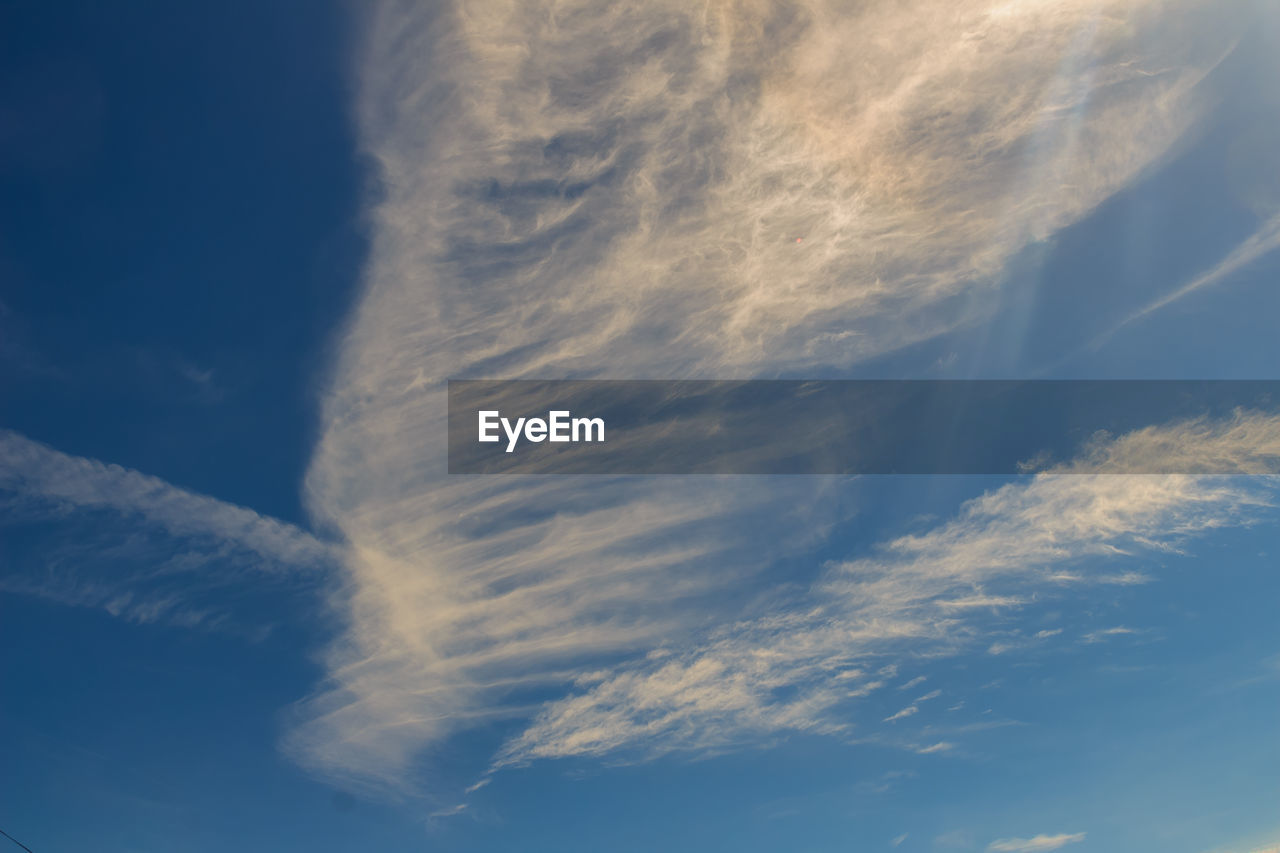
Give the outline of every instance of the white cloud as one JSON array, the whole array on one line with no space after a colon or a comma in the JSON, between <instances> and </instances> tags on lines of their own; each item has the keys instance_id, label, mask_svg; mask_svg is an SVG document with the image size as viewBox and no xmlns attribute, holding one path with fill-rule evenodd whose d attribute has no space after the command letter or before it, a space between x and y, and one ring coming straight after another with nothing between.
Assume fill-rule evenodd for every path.
<instances>
[{"instance_id":1,"label":"white cloud","mask_svg":"<svg viewBox=\"0 0 1280 853\"><path fill-rule=\"evenodd\" d=\"M974 622L1017 607L1018 592L982 586L1034 576L1040 567L1110 550L1165 538L1165 523L1195 526L1234 510L1236 490L1162 480L1149 489L1083 479L1004 492L932 537L890 543L879 556L831 568L817 587L765 603L734 596L778 556L809 549L847 509L831 482L731 481L455 479L445 475L443 380L460 376L753 376L840 368L955 328L986 311L1003 266L1018 249L1075 222L1153 163L1198 119L1198 84L1230 46L1239 18L1204 0L1071 0L1055 4L957 0L767 6L555 1L540 5L461 1L444 11L407 3L380 3L363 28L358 111L362 145L380 169L384 192L370 217L375 233L365 289L344 337L307 486L317 521L343 536L347 584L334 599L347 630L326 656L330 679L299 711L288 749L304 763L340 777L413 788L418 755L456 730L500 718L528 716L530 696L569 689L503 750L500 762L637 747L647 751L730 744L792 730L845 731L825 710L878 687L865 678L831 679L904 645L954 646ZM1057 527L1062 542L1037 534L1036 507L1074 517L1088 537Z\"/></svg>"},{"instance_id":2,"label":"white cloud","mask_svg":"<svg viewBox=\"0 0 1280 853\"><path fill-rule=\"evenodd\" d=\"M891 715L885 718L883 722L892 722L912 716L919 712L919 708L914 705L910 705L903 708Z\"/></svg>"},{"instance_id":3,"label":"white cloud","mask_svg":"<svg viewBox=\"0 0 1280 853\"><path fill-rule=\"evenodd\" d=\"M979 594L966 596L948 601L939 601L938 606L949 609L1019 607L1026 603L1024 599L1012 596L992 596Z\"/></svg>"},{"instance_id":4,"label":"white cloud","mask_svg":"<svg viewBox=\"0 0 1280 853\"><path fill-rule=\"evenodd\" d=\"M460 803L446 808L439 809L429 813L428 817L432 819L437 819L456 816L465 812L468 808L468 804L464 803Z\"/></svg>"},{"instance_id":5,"label":"white cloud","mask_svg":"<svg viewBox=\"0 0 1280 853\"><path fill-rule=\"evenodd\" d=\"M12 432L0 430L0 495L7 525L24 525L39 545L28 550L11 549L0 590L40 598L67 606L96 608L137 624L157 624L238 634L252 639L264 636L269 625L247 625L217 593L252 579L255 591L294 590L316 584L338 565L338 548L295 526L119 466L66 454Z\"/></svg>"},{"instance_id":6,"label":"white cloud","mask_svg":"<svg viewBox=\"0 0 1280 853\"><path fill-rule=\"evenodd\" d=\"M632 662L582 685L579 693L549 704L522 735L510 741L498 764L548 757L628 751L641 757L677 749L707 749L793 731L848 734L850 712L832 713L855 696L840 672L868 670L858 662L885 654L952 655L965 651L982 635L983 610L946 608L960 590L987 586L1036 587L1067 563L1083 575L1106 569L1099 561L1141 551L1166 551L1183 539L1231 524L1245 523L1271 500L1263 488L1273 483L1220 477L1045 473L1027 481L1014 482L966 503L955 518L925 533L885 542L872 556L830 566L809 597L786 613L768 615L721 630L705 645L695 644L652 663ZM884 720L897 722L919 711L911 704ZM1199 444L1202 452L1213 457L1223 451L1212 442ZM1133 630L1121 627L1100 631L1099 638ZM1237 440L1226 430L1217 439L1230 446Z\"/></svg>"},{"instance_id":7,"label":"white cloud","mask_svg":"<svg viewBox=\"0 0 1280 853\"><path fill-rule=\"evenodd\" d=\"M1086 833L1074 833L1076 834L1038 835L1031 838L1016 838L1002 839L992 842L988 847L988 851L997 851L1001 853L1032 853L1055 850L1072 843L1077 843L1084 840Z\"/></svg>"},{"instance_id":8,"label":"white cloud","mask_svg":"<svg viewBox=\"0 0 1280 853\"><path fill-rule=\"evenodd\" d=\"M332 546L296 527L250 510L176 487L160 479L119 466L65 454L10 431L0 430L0 489L20 501L24 512L47 515L70 511L105 510L127 520L136 519L162 528L168 535L185 539L206 537L213 543L231 542L258 555L260 568L317 569L329 567L337 554Z\"/></svg>"},{"instance_id":9,"label":"white cloud","mask_svg":"<svg viewBox=\"0 0 1280 853\"><path fill-rule=\"evenodd\" d=\"M1260 224L1256 231L1235 248L1212 268L1167 294L1160 297L1127 317L1114 327L1098 337L1091 344L1096 347L1121 329L1150 315L1198 291L1217 285L1261 258L1280 248L1280 214L1276 214Z\"/></svg>"},{"instance_id":10,"label":"white cloud","mask_svg":"<svg viewBox=\"0 0 1280 853\"><path fill-rule=\"evenodd\" d=\"M915 750L918 754L924 755L933 754L951 751L954 747L954 744L947 742L938 742L931 745L920 747Z\"/></svg>"},{"instance_id":11,"label":"white cloud","mask_svg":"<svg viewBox=\"0 0 1280 853\"><path fill-rule=\"evenodd\" d=\"M1114 637L1128 635L1132 635L1140 633L1138 630L1124 626L1117 626L1090 632L1082 637L1083 642L1091 644L1102 642Z\"/></svg>"}]
</instances>

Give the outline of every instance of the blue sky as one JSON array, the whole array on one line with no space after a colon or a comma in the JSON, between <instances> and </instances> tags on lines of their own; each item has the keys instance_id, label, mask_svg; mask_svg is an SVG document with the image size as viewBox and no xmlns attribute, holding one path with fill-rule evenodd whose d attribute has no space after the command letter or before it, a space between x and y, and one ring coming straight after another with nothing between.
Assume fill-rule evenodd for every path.
<instances>
[{"instance_id":1,"label":"blue sky","mask_svg":"<svg viewBox=\"0 0 1280 853\"><path fill-rule=\"evenodd\" d=\"M498 850L1275 851L1280 843L1280 644L1274 479L1049 473L1031 477L456 479L444 474L443 381L449 378L1276 378L1280 213L1279 17L1268 2L1181 0L744 4L338 4L273 1L197 5L5 3L0 22L0 827L35 850ZM1107 445L1114 461L1151 451L1258 460L1274 472L1280 433L1273 415L1250 413L1197 432L1169 423Z\"/></svg>"}]
</instances>

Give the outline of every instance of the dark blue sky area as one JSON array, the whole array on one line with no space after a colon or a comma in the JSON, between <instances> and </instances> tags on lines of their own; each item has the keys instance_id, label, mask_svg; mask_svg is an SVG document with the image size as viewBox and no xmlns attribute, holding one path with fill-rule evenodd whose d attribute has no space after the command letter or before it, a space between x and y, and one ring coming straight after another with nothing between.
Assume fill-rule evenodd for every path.
<instances>
[{"instance_id":1,"label":"dark blue sky area","mask_svg":"<svg viewBox=\"0 0 1280 853\"><path fill-rule=\"evenodd\" d=\"M314 437L314 395L330 354L335 324L349 303L365 246L357 215L363 184L348 113L350 77L346 65L352 25L341 4L311 0L256 0L187 5L147 0L124 3L3 2L0 11L0 424L68 452L114 462L289 520L299 520L298 485Z\"/></svg>"}]
</instances>

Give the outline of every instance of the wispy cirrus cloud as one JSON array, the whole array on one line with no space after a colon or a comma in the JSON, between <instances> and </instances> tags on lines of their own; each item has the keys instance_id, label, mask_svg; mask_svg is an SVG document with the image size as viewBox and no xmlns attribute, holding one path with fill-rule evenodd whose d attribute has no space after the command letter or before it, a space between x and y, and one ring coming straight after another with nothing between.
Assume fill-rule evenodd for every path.
<instances>
[{"instance_id":1,"label":"wispy cirrus cloud","mask_svg":"<svg viewBox=\"0 0 1280 853\"><path fill-rule=\"evenodd\" d=\"M87 458L69 455L10 431L0 430L0 487L20 511L39 514L99 510L161 528L171 537L194 540L204 539L212 543L232 543L261 557L258 566L263 569L321 567L331 564L336 554L333 546L292 525L262 515L249 509L179 488L160 479L133 470Z\"/></svg>"},{"instance_id":2,"label":"wispy cirrus cloud","mask_svg":"<svg viewBox=\"0 0 1280 853\"><path fill-rule=\"evenodd\" d=\"M954 749L954 744L947 742L938 742L925 746L918 747L916 750L917 754L926 755L948 752Z\"/></svg>"},{"instance_id":3,"label":"wispy cirrus cloud","mask_svg":"<svg viewBox=\"0 0 1280 853\"><path fill-rule=\"evenodd\" d=\"M1160 309L1200 289L1214 285L1280 247L1280 213L1264 221L1257 230L1212 268L1171 293L1152 303L1127 321L1133 321Z\"/></svg>"},{"instance_id":4,"label":"wispy cirrus cloud","mask_svg":"<svg viewBox=\"0 0 1280 853\"><path fill-rule=\"evenodd\" d=\"M217 593L248 584L254 588L315 586L339 564L338 547L296 527L245 508L173 486L162 480L120 466L69 455L10 431L0 431L0 496L7 526L25 531L7 550L0 591L37 597L66 606L98 608L127 621L260 636L264 627L243 625ZM29 536L39 547L23 548Z\"/></svg>"},{"instance_id":5,"label":"wispy cirrus cloud","mask_svg":"<svg viewBox=\"0 0 1280 853\"><path fill-rule=\"evenodd\" d=\"M1199 291L1215 286L1280 248L1280 213L1263 221L1254 232L1211 268L1156 299L1126 317L1091 342L1091 346L1098 347L1124 328L1145 318Z\"/></svg>"},{"instance_id":6,"label":"wispy cirrus cloud","mask_svg":"<svg viewBox=\"0 0 1280 853\"><path fill-rule=\"evenodd\" d=\"M986 589L1051 591L1060 566L1070 565L1084 577L1116 558L1175 549L1188 539L1228 524L1244 524L1273 503L1272 482L1219 477L1049 473L1003 486L965 504L955 518L926 532L885 542L870 556L831 565L806 597L782 614L766 615L719 632L707 643L624 666L579 684L581 693L550 703L526 731L511 741L499 758L498 765L548 757L619 752L640 759L675 749L701 751L797 731L866 738L876 731L868 719L855 728L857 701L867 694L849 689L869 679L867 661L900 656L952 656L973 651L986 635L984 609L950 607L957 596L984 595ZM883 718L883 723L899 723L920 713L920 699ZM1114 627L1096 632L1098 640L1133 630ZM1219 447L1201 445L1206 455L1221 453Z\"/></svg>"},{"instance_id":7,"label":"wispy cirrus cloud","mask_svg":"<svg viewBox=\"0 0 1280 853\"><path fill-rule=\"evenodd\" d=\"M574 2L521 5L466 1L440 8L386 1L369 14L361 57L358 115L364 147L381 170L384 192L371 214L376 234L364 292L345 337L307 485L311 509L348 545L340 609L347 631L328 653L329 682L301 709L288 749L304 763L339 777L403 789L420 785L416 755L464 727L535 714L534 723L501 751L500 764L557 755L698 748L765 739L780 731L842 729L823 714L834 702L880 689L858 662L909 642L945 647L993 610L1018 608L1019 592L982 588L1046 566L1166 541L1234 507L1234 489L1171 480L1129 490L1102 480L1001 491L934 536L890 543L880 556L831 567L813 590L783 590L766 609L735 593L779 557L809 548L847 511L836 484L694 480L496 481L446 477L443 380L450 377L726 377L837 370L957 327L983 314L1006 261L1021 248L1078 220L1165 153L1200 114L1200 83L1232 45L1242 21L1207 2L1164 0L1008 4L991 0L772 4ZM1089 535L1062 543L1037 535L1038 512L1074 516ZM547 690L568 694L544 706Z\"/></svg>"},{"instance_id":8,"label":"wispy cirrus cloud","mask_svg":"<svg viewBox=\"0 0 1280 853\"><path fill-rule=\"evenodd\" d=\"M883 722L892 722L909 717L919 712L919 707L913 704L905 707L885 718Z\"/></svg>"},{"instance_id":9,"label":"wispy cirrus cloud","mask_svg":"<svg viewBox=\"0 0 1280 853\"><path fill-rule=\"evenodd\" d=\"M1099 643L1118 636L1134 635L1140 633L1137 629L1124 626L1117 626L1090 632L1082 637L1082 642L1089 644Z\"/></svg>"},{"instance_id":10,"label":"wispy cirrus cloud","mask_svg":"<svg viewBox=\"0 0 1280 853\"><path fill-rule=\"evenodd\" d=\"M1084 841L1086 833L1074 833L1072 834L1042 834L1029 838L1010 838L993 841L987 849L996 853L1034 853L1038 851L1047 851L1056 850L1067 845Z\"/></svg>"}]
</instances>

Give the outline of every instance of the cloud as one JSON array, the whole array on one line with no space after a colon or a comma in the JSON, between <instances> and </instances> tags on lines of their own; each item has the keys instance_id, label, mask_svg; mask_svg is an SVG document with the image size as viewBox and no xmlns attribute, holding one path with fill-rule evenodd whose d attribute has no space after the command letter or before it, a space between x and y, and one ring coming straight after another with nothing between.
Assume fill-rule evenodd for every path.
<instances>
[{"instance_id":1,"label":"cloud","mask_svg":"<svg viewBox=\"0 0 1280 853\"><path fill-rule=\"evenodd\" d=\"M947 742L938 742L931 745L920 747L915 750L918 754L924 755L933 754L950 751L954 748L954 744Z\"/></svg>"},{"instance_id":2,"label":"cloud","mask_svg":"<svg viewBox=\"0 0 1280 853\"><path fill-rule=\"evenodd\" d=\"M1131 635L1140 633L1138 630L1123 626L1118 626L1110 628L1090 632L1082 637L1082 642L1090 644L1099 643L1117 636Z\"/></svg>"},{"instance_id":3,"label":"cloud","mask_svg":"<svg viewBox=\"0 0 1280 853\"><path fill-rule=\"evenodd\" d=\"M892 722L912 716L919 712L919 708L915 705L911 705L901 709L893 714L885 718L883 722Z\"/></svg>"},{"instance_id":4,"label":"cloud","mask_svg":"<svg viewBox=\"0 0 1280 853\"><path fill-rule=\"evenodd\" d=\"M428 817L432 819L437 819L456 816L464 813L468 808L467 803L461 803L429 813Z\"/></svg>"},{"instance_id":5,"label":"cloud","mask_svg":"<svg viewBox=\"0 0 1280 853\"><path fill-rule=\"evenodd\" d=\"M972 595L948 601L938 601L939 606L949 609L982 608L1011 607L1023 606L1027 602L1020 598L1007 596Z\"/></svg>"},{"instance_id":6,"label":"cloud","mask_svg":"<svg viewBox=\"0 0 1280 853\"><path fill-rule=\"evenodd\" d=\"M0 491L13 495L25 513L55 514L68 510L82 511L103 510L121 518L157 526L174 538L207 538L214 542L231 542L258 555L260 568L322 568L332 563L336 553L333 546L296 527L248 509L172 486L160 479L121 467L63 453L10 431L0 430Z\"/></svg>"},{"instance_id":7,"label":"cloud","mask_svg":"<svg viewBox=\"0 0 1280 853\"><path fill-rule=\"evenodd\" d=\"M1000 839L991 843L987 849L1001 853L1033 853L1037 851L1049 851L1058 849L1066 845L1083 841L1086 833L1074 833L1076 834L1038 835L1028 839L1018 838Z\"/></svg>"},{"instance_id":8,"label":"cloud","mask_svg":"<svg viewBox=\"0 0 1280 853\"><path fill-rule=\"evenodd\" d=\"M868 678L833 679L904 643L948 647L994 608L1016 611L1018 594L977 585L1094 552L1097 541L1132 547L1119 528L1132 521L1154 542L1168 520L1194 526L1229 509L1228 493L1170 481L1152 488L1168 505L1154 506L1140 488L1036 484L1020 507L1018 493L996 493L1015 516L1056 496L1062 510L1136 500L1084 540L1063 529L1065 545L1037 535L1025 516L1008 530L975 509L992 538L952 527L967 564L942 566L944 543L902 540L874 558L827 569L819 586L775 591L765 603L742 593L782 556L809 552L851 508L837 483L722 480L457 478L445 475L444 382L448 377L746 377L835 371L956 328L990 311L1004 264L1023 247L1079 220L1165 153L1199 117L1199 84L1229 48L1241 21L1215 4L1185 0L1071 0L1055 4L941 0L861 3L612 3L572 1L522 6L480 1L437 6L387 1L371 9L362 31L356 112L362 144L381 177L367 279L342 341L306 486L316 523L344 540L344 582L333 598L345 631L325 655L329 678L299 709L286 749L303 763L338 778L404 790L424 787L419 755L459 730L499 720L535 719L500 752L499 762L630 748L653 751L753 742L787 731L843 731L825 710L879 688ZM898 563L910 567L902 584L878 577ZM1007 596L998 604L965 606L987 595Z\"/></svg>"},{"instance_id":9,"label":"cloud","mask_svg":"<svg viewBox=\"0 0 1280 853\"><path fill-rule=\"evenodd\" d=\"M499 754L498 765L559 756L617 753L641 759L673 750L704 750L768 740L791 731L853 737L855 713L848 703L867 695L849 688L866 677L868 660L886 656L948 656L968 652L983 638L985 611L947 607L959 591L998 585L1014 590L1045 585L1064 563L1085 575L1105 568L1098 562L1144 551L1166 552L1185 539L1230 524L1243 524L1269 504L1272 482L1223 477L1046 473L1007 485L967 502L953 519L925 532L884 542L869 556L830 565L805 598L786 609L719 630L707 641L665 654L656 661L634 660L579 685L580 692L552 702ZM920 711L913 703L882 720L895 723ZM1212 456L1221 449L1204 443L1201 451ZM1100 631L1100 638L1131 629ZM1233 443L1228 430L1219 441Z\"/></svg>"},{"instance_id":10,"label":"cloud","mask_svg":"<svg viewBox=\"0 0 1280 853\"><path fill-rule=\"evenodd\" d=\"M1077 220L1167 149L1198 116L1196 85L1231 46L1235 23L1211 4L1162 0L1025 4L915 0L848 7L811 1L778 9L746 3L718 4L701 13L676 4L555 3L502 15L497 4L464 1L441 15L387 3L368 28L360 114L366 144L383 169L389 191L376 214L388 237L376 246L372 287L352 336L391 357L382 369L434 372L428 362L413 363L424 318L448 316L441 358L530 375L693 366L754 371L788 364L827 367L902 346L961 321L946 298L993 281L1012 252ZM382 321L411 334L366 341L365 330ZM402 273L430 276L429 288L393 278Z\"/></svg>"},{"instance_id":11,"label":"cloud","mask_svg":"<svg viewBox=\"0 0 1280 853\"><path fill-rule=\"evenodd\" d=\"M5 526L21 526L25 535L9 544L0 591L31 596L67 606L96 608L131 622L235 633L252 639L263 637L268 626L244 624L219 592L242 585L248 577L257 593L313 587L339 564L338 548L299 528L239 506L185 490L136 471L64 453L9 431L0 431L0 504L5 510Z\"/></svg>"},{"instance_id":12,"label":"cloud","mask_svg":"<svg viewBox=\"0 0 1280 853\"><path fill-rule=\"evenodd\" d=\"M1096 338L1091 344L1095 348L1125 327L1199 291L1217 285L1280 247L1280 214L1276 214L1261 223L1255 232L1237 246L1212 268L1172 291L1151 302L1125 318L1115 326Z\"/></svg>"}]
</instances>

